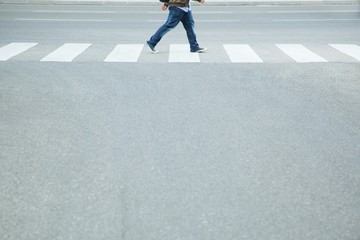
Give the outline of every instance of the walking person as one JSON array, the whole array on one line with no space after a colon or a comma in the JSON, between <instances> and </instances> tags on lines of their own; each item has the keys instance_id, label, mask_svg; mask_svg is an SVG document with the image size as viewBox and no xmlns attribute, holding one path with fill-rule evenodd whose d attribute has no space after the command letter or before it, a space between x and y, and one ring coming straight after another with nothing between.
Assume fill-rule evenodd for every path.
<instances>
[{"instance_id":1,"label":"walking person","mask_svg":"<svg viewBox=\"0 0 360 240\"><path fill-rule=\"evenodd\" d=\"M169 9L169 14L167 20L147 42L149 48L152 53L157 53L158 51L154 49L164 35L177 26L180 21L183 25L186 31L188 40L190 45L190 52L200 53L205 51L206 49L200 47L196 39L196 35L194 29L194 21L191 8L190 0L170 0L162 5L162 10L166 10ZM199 2L202 4L206 1L204 0L193 0Z\"/></svg>"}]
</instances>

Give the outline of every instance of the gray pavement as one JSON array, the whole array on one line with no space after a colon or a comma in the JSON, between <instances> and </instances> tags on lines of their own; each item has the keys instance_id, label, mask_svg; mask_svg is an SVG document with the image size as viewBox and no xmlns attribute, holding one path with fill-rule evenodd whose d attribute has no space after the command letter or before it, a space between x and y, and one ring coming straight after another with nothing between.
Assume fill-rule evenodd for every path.
<instances>
[{"instance_id":1,"label":"gray pavement","mask_svg":"<svg viewBox=\"0 0 360 240\"><path fill-rule=\"evenodd\" d=\"M360 60L331 49L328 44L339 43L360 46L358 11L356 6L311 6L194 8L198 38L210 50L200 57L200 63L169 63L169 45L187 43L181 26L168 34L159 45L160 55L151 55L144 47L136 63L105 63L104 59L118 43L144 43L166 16L155 6L140 7L0 5L0 49L10 43L29 42L39 43L35 47L9 59L0 61L0 237L7 240L72 239L83 240L114 239L176 239L333 240L358 240L360 235L359 175L360 143ZM275 49L278 43L299 43L330 61L299 63ZM40 62L42 58L65 43L92 43L88 50L70 62ZM222 45L229 44L249 44L265 62L259 63L231 63Z\"/></svg>"},{"instance_id":2,"label":"gray pavement","mask_svg":"<svg viewBox=\"0 0 360 240\"><path fill-rule=\"evenodd\" d=\"M360 5L360 0L206 0L206 5L227 5L231 6L238 5L281 5L285 4L298 5L331 5L335 4L340 5ZM78 4L87 5L125 5L155 5L160 3L156 0L93 0L0 0L0 4L39 4L54 5L61 4L80 5Z\"/></svg>"},{"instance_id":3,"label":"gray pavement","mask_svg":"<svg viewBox=\"0 0 360 240\"><path fill-rule=\"evenodd\" d=\"M277 239L358 239L359 234L359 118L359 64L354 64L260 65L198 65L195 69L188 65L180 65L188 79L177 73L180 66L164 64L81 64L63 64L19 63L1 64L2 103L1 108L1 183L1 230L3 239Z\"/></svg>"}]
</instances>

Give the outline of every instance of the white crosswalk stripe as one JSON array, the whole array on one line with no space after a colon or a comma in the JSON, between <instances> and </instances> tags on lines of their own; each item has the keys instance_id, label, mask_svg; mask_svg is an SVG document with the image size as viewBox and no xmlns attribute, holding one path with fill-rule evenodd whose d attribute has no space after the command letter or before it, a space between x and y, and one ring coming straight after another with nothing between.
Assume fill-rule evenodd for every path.
<instances>
[{"instance_id":1,"label":"white crosswalk stripe","mask_svg":"<svg viewBox=\"0 0 360 240\"><path fill-rule=\"evenodd\" d=\"M169 62L173 63L176 62L200 62L200 58L198 53L191 53L189 49L189 45L187 44L172 44L170 45Z\"/></svg>"},{"instance_id":2,"label":"white crosswalk stripe","mask_svg":"<svg viewBox=\"0 0 360 240\"><path fill-rule=\"evenodd\" d=\"M25 43L14 42L0 45L0 62L8 61L13 58L17 60L51 62L71 62L75 60L81 62L113 62L121 63L150 62L189 63L199 62L206 63L277 63L296 62L301 63L324 62L360 62L360 46L356 44L313 44L309 46L305 46L301 44L255 44L251 45L247 44L221 44L208 46L208 50L205 54L190 53L189 44L171 44L168 51L165 45L160 48L160 54L154 55L144 49L145 44L118 44L110 45L86 43L65 43L62 45L55 44Z\"/></svg>"},{"instance_id":3,"label":"white crosswalk stripe","mask_svg":"<svg viewBox=\"0 0 360 240\"><path fill-rule=\"evenodd\" d=\"M359 62L360 60L360 46L359 46L352 44L329 44L329 45L337 50L358 60Z\"/></svg>"},{"instance_id":4,"label":"white crosswalk stripe","mask_svg":"<svg viewBox=\"0 0 360 240\"><path fill-rule=\"evenodd\" d=\"M264 62L249 45L245 44L223 44L224 48L228 55L231 61L231 62L238 63L259 63Z\"/></svg>"},{"instance_id":5,"label":"white crosswalk stripe","mask_svg":"<svg viewBox=\"0 0 360 240\"><path fill-rule=\"evenodd\" d=\"M142 50L144 45L142 44L118 44L112 52L106 57L104 61L107 62L137 62Z\"/></svg>"},{"instance_id":6,"label":"white crosswalk stripe","mask_svg":"<svg viewBox=\"0 0 360 240\"><path fill-rule=\"evenodd\" d=\"M89 47L91 46L91 44L77 43L66 43L45 57L40 60L45 62L49 61L62 62L70 62L79 55L83 52Z\"/></svg>"},{"instance_id":7,"label":"white crosswalk stripe","mask_svg":"<svg viewBox=\"0 0 360 240\"><path fill-rule=\"evenodd\" d=\"M20 54L20 53L24 52L29 49L37 45L39 43L11 43L7 45L0 48L0 61L6 61L15 56Z\"/></svg>"},{"instance_id":8,"label":"white crosswalk stripe","mask_svg":"<svg viewBox=\"0 0 360 240\"><path fill-rule=\"evenodd\" d=\"M292 58L297 62L301 63L312 62L327 62L327 60L316 54L308 49L304 46L300 44L276 44L276 46L280 49L286 54Z\"/></svg>"}]
</instances>

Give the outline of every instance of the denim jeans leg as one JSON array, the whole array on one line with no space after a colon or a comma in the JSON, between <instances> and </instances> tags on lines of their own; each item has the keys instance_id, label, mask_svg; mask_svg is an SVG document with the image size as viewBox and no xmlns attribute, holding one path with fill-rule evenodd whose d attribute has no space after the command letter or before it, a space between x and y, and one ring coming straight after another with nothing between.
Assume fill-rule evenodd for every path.
<instances>
[{"instance_id":1,"label":"denim jeans leg","mask_svg":"<svg viewBox=\"0 0 360 240\"><path fill-rule=\"evenodd\" d=\"M188 40L190 45L190 49L191 51L195 51L199 48L199 44L197 43L196 36L195 32L194 27L195 24L193 19L192 12L190 11L188 11L182 19L182 23L186 31Z\"/></svg>"},{"instance_id":2,"label":"denim jeans leg","mask_svg":"<svg viewBox=\"0 0 360 240\"><path fill-rule=\"evenodd\" d=\"M165 34L169 32L171 30L176 27L183 17L185 13L182 10L172 6L173 7L169 7L169 13L167 21L164 23L150 39L147 43L155 47Z\"/></svg>"}]
</instances>

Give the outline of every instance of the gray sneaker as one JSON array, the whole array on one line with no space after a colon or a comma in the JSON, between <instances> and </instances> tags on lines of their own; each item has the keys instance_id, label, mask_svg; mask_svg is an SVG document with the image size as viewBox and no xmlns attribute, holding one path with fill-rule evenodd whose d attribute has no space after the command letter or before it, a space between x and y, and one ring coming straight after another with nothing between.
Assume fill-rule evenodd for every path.
<instances>
[{"instance_id":1,"label":"gray sneaker","mask_svg":"<svg viewBox=\"0 0 360 240\"><path fill-rule=\"evenodd\" d=\"M200 48L199 46L199 48L193 51L190 52L197 53L204 53L206 50L206 48Z\"/></svg>"},{"instance_id":2,"label":"gray sneaker","mask_svg":"<svg viewBox=\"0 0 360 240\"><path fill-rule=\"evenodd\" d=\"M148 43L147 44L148 46L150 51L152 51L150 52L155 54L159 52L155 49L155 47Z\"/></svg>"}]
</instances>

